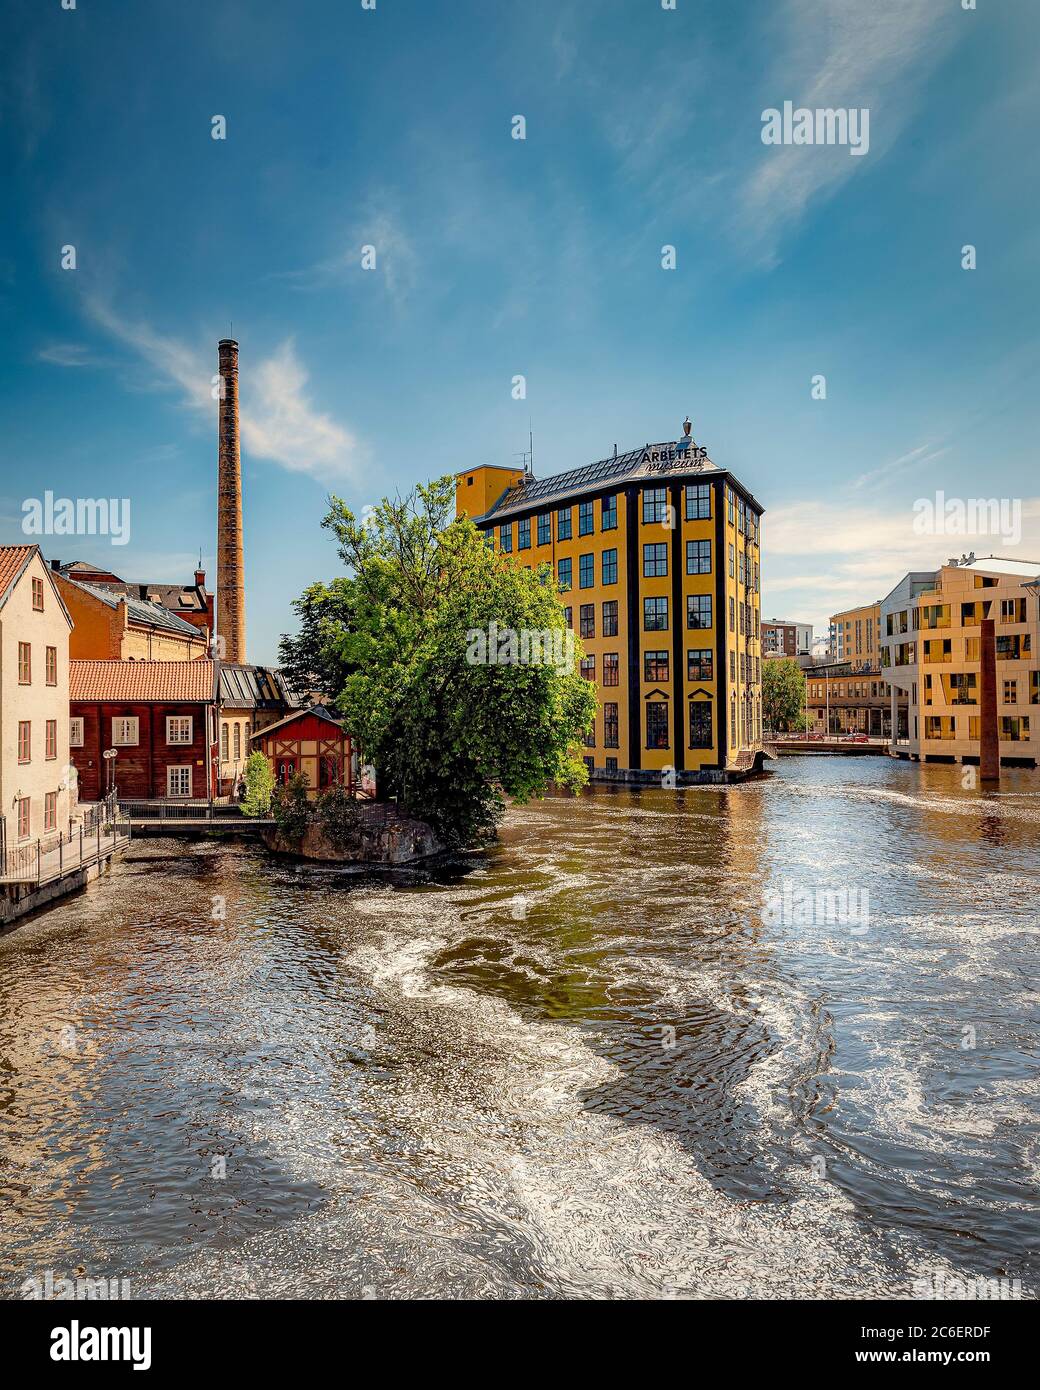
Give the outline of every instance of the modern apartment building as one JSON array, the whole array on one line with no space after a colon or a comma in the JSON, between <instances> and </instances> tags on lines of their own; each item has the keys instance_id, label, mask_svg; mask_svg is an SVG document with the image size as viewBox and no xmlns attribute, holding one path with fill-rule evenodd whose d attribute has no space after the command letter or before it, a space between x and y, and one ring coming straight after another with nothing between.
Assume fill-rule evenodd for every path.
<instances>
[{"instance_id":1,"label":"modern apartment building","mask_svg":"<svg viewBox=\"0 0 1040 1390\"><path fill-rule=\"evenodd\" d=\"M882 602L883 646L882 670L892 686L909 694L907 743L893 743L891 752L926 761L978 762L980 757L981 624L986 618L995 622L997 726L1002 764L1036 766L1040 750L1040 656L1038 652L1038 594L1040 590L1040 563L991 558L951 561L935 572L908 573Z\"/></svg>"},{"instance_id":2,"label":"modern apartment building","mask_svg":"<svg viewBox=\"0 0 1040 1390\"><path fill-rule=\"evenodd\" d=\"M881 605L878 601L872 604L843 611L832 615L830 622L830 657L836 661L848 661L860 664L866 668L878 666L881 640Z\"/></svg>"},{"instance_id":3,"label":"modern apartment building","mask_svg":"<svg viewBox=\"0 0 1040 1390\"><path fill-rule=\"evenodd\" d=\"M813 625L775 618L761 621L762 654L764 658L779 657L798 660L800 664L807 665L811 661L813 644Z\"/></svg>"},{"instance_id":4,"label":"modern apartment building","mask_svg":"<svg viewBox=\"0 0 1040 1390\"><path fill-rule=\"evenodd\" d=\"M73 623L37 545L0 546L0 853L66 830L75 797L74 776L70 774L69 735L69 635Z\"/></svg>"},{"instance_id":5,"label":"modern apartment building","mask_svg":"<svg viewBox=\"0 0 1040 1390\"><path fill-rule=\"evenodd\" d=\"M760 504L729 471L717 467L687 434L678 442L650 445L539 481L522 470L483 465L457 475L457 513L469 515L499 549L526 567L549 566L564 593L568 619L585 652L580 671L598 686L598 711L585 758L594 778L663 782L728 781L761 767Z\"/></svg>"}]
</instances>

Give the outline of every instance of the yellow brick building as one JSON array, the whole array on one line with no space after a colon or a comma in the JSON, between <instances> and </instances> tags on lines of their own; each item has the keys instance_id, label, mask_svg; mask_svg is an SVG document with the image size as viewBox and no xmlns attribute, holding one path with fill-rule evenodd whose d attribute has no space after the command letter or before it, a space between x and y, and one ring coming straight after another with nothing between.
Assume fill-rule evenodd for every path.
<instances>
[{"instance_id":1,"label":"yellow brick building","mask_svg":"<svg viewBox=\"0 0 1040 1390\"><path fill-rule=\"evenodd\" d=\"M520 469L485 465L457 474L457 514L468 514L500 549L528 568L548 564L561 587L570 623L585 650L582 673L598 685L598 710L585 757L594 777L674 783L731 780L761 767L760 504L728 471L718 468L686 434L681 441L651 445L539 481Z\"/></svg>"},{"instance_id":2,"label":"yellow brick building","mask_svg":"<svg viewBox=\"0 0 1040 1390\"><path fill-rule=\"evenodd\" d=\"M881 606L880 601L837 613L830 617L830 634L831 656L834 660L848 661L858 665L877 667L880 658L881 642Z\"/></svg>"}]
</instances>

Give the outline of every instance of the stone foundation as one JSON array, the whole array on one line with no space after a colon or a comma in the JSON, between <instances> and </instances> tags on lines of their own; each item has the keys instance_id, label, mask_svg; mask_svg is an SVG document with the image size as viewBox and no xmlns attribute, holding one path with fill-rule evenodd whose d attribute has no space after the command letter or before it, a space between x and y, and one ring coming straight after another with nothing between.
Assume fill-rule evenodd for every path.
<instances>
[{"instance_id":1,"label":"stone foundation","mask_svg":"<svg viewBox=\"0 0 1040 1390\"><path fill-rule=\"evenodd\" d=\"M301 839L290 839L274 826L261 830L261 838L271 852L319 862L397 865L413 863L443 853L444 847L428 824L406 815L393 804L359 802L357 824L351 833L338 840L331 840L317 822L311 824Z\"/></svg>"}]
</instances>

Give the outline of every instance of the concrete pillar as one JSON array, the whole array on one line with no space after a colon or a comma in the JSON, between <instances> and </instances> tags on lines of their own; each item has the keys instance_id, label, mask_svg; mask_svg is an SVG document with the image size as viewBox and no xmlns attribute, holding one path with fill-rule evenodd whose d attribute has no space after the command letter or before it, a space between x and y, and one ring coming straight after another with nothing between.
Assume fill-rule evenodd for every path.
<instances>
[{"instance_id":1,"label":"concrete pillar","mask_svg":"<svg viewBox=\"0 0 1040 1390\"><path fill-rule=\"evenodd\" d=\"M981 623L980 641L981 649L980 698L980 775L982 782L1000 782L999 742L997 720L997 688L995 642L995 624L993 619L983 619Z\"/></svg>"},{"instance_id":2,"label":"concrete pillar","mask_svg":"<svg viewBox=\"0 0 1040 1390\"><path fill-rule=\"evenodd\" d=\"M243 540L238 391L238 342L224 338L218 345L219 372L221 380L218 432L218 507L216 632L219 640L218 655L230 663L244 663L246 659Z\"/></svg>"}]
</instances>

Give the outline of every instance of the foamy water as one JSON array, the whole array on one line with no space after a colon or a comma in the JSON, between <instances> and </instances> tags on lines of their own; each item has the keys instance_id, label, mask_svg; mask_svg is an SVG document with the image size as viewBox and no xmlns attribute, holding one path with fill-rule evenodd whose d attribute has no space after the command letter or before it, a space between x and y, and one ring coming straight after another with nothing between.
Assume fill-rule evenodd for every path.
<instances>
[{"instance_id":1,"label":"foamy water","mask_svg":"<svg viewBox=\"0 0 1040 1390\"><path fill-rule=\"evenodd\" d=\"M440 870L385 880L271 861L257 847L140 841L110 879L0 940L0 1277L7 1295L38 1270L127 1277L140 1296L506 1297L850 1297L906 1295L922 1270L1038 1284L1037 894L1040 889L1040 796L1029 773L1010 774L998 796L961 792L956 771L863 759L786 759L775 777L734 788L675 792L610 790L513 809L497 848ZM869 923L777 920L764 911L765 895L785 885L869 894ZM211 920L212 895L227 898L227 920Z\"/></svg>"}]
</instances>

